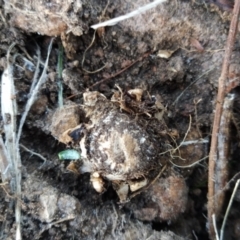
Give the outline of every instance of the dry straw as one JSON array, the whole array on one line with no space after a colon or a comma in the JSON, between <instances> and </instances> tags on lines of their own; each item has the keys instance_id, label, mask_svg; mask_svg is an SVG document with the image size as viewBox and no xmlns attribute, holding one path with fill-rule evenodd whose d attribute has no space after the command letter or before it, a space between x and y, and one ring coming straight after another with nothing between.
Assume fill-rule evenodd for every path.
<instances>
[{"instance_id":1,"label":"dry straw","mask_svg":"<svg viewBox=\"0 0 240 240\"><path fill-rule=\"evenodd\" d=\"M16 44L14 43L9 47L7 57L7 66L2 75L1 94L1 111L3 119L3 125L5 136L5 143L1 135L0 140L0 167L2 180L3 182L8 181L10 182L10 186L13 193L16 198L15 206L16 240L22 240L21 231L21 181L22 177L21 168L21 160L19 148L20 144L19 144L21 136L23 126L29 111L31 107L35 101L38 93L42 85L45 81L47 76L46 74L47 70L50 52L52 47L53 39L52 39L48 48L48 53L41 76L39 77L40 56L40 52L41 51L37 50L38 58L36 69L33 79L29 94L29 98L26 104L25 109L22 115L18 129L16 122L17 111L16 92L14 84L14 77L13 75L14 63L10 63L10 54L12 49Z\"/></svg>"}]
</instances>

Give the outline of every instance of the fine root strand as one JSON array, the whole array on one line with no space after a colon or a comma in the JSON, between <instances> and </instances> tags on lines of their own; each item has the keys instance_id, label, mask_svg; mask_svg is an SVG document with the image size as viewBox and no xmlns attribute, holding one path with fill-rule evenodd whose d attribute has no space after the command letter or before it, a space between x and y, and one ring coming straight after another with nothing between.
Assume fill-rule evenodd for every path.
<instances>
[{"instance_id":1,"label":"fine root strand","mask_svg":"<svg viewBox=\"0 0 240 240\"><path fill-rule=\"evenodd\" d=\"M88 73L89 74L94 74L101 71L105 68L106 68L107 64L103 64L105 65L100 68L96 70L92 71L90 71L84 68L84 64L87 51L90 49L93 44L95 40L96 32L96 30L94 30L94 32L92 40L90 44L85 50L83 54L82 63L81 62L82 70Z\"/></svg>"}]
</instances>

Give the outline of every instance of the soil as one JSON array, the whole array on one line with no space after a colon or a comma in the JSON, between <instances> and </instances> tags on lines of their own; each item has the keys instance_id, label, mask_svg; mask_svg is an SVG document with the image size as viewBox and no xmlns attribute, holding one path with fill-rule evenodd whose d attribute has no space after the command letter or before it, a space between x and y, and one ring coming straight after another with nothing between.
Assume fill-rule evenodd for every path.
<instances>
[{"instance_id":1,"label":"soil","mask_svg":"<svg viewBox=\"0 0 240 240\"><path fill-rule=\"evenodd\" d=\"M95 34L90 26L130 12L152 1L149 0L123 1L101 0L64 1L42 1L34 3L27 1L23 4L13 1L4 2L0 0L0 72L4 72L7 51L12 42L18 43L12 52L12 56L18 52L14 65L15 84L19 120L27 100L36 64L36 46L40 46L42 62L46 59L50 38L55 37L47 72L48 77L28 115L21 138L21 144L26 147L21 148L22 170L22 219L21 223L23 239L208 239L208 233L206 216L208 169L208 157L215 100L231 15L229 8L222 9L208 1L190 1L182 0L168 1L137 16L114 25L98 29ZM90 180L90 173L81 174L68 167L69 161L59 160L58 153L70 147L62 143L54 132L62 133L68 129L76 127L82 119L78 107L83 105L83 93L87 91L98 91L109 100L120 88L126 96L130 89L140 89L159 99L164 109L164 121L174 135L175 147L192 140L200 140L192 144L184 144L180 147L178 156L169 156L165 170L159 178L147 188L143 188L126 203L120 205L118 196L111 181L104 179L106 185L103 194L95 191ZM15 239L14 197L8 185L0 185L0 213L1 239ZM237 196L230 211L226 229L226 239L239 239L239 197ZM240 170L237 125L232 124L231 153L229 160L229 179ZM62 81L63 85L63 114L56 117L56 113L59 109L58 100L58 57L61 44L64 48ZM240 75L240 47L238 33L231 61L229 78L234 79ZM227 192L226 205L230 198L233 185ZM237 99L234 118L238 119ZM40 154L46 161L25 149ZM119 107L121 114L130 114ZM204 158L199 164L192 164ZM226 206L221 210L224 215Z\"/></svg>"}]
</instances>

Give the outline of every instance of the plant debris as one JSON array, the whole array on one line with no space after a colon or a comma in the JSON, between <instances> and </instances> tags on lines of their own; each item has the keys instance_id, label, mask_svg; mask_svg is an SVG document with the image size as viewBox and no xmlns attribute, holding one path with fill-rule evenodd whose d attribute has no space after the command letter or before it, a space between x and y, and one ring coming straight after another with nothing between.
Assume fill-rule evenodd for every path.
<instances>
[{"instance_id":1,"label":"plant debris","mask_svg":"<svg viewBox=\"0 0 240 240\"><path fill-rule=\"evenodd\" d=\"M163 119L151 118L151 114L164 110L159 108L155 97L151 96L140 89L129 90L125 95L118 86L119 91L116 91L110 101L103 95L98 92L87 92L83 94L84 102L82 109L88 122L82 123L61 133L57 138L64 143L73 146L81 151L82 163L79 169L81 173L88 172L92 173L91 179L93 186L98 192L102 192L104 183L102 178L108 180L113 183L113 187L119 196L120 202L124 202L128 200L129 190L133 192L145 187L160 170L170 157L169 152L171 148L172 141L169 130Z\"/></svg>"},{"instance_id":2,"label":"plant debris","mask_svg":"<svg viewBox=\"0 0 240 240\"><path fill-rule=\"evenodd\" d=\"M14 82L15 89L10 99L2 86L2 110L1 133L1 148L0 219L1 237L5 239L41 239L134 239L194 239L223 238L235 240L239 238L239 166L239 92L240 54L238 41L226 48L229 70L224 73L228 80L222 89L218 82L231 18L237 15L230 10L239 3L230 0L188 1L183 0L165 1L139 0L131 1L95 0L67 2L52 0L39 3L32 1L0 1L0 72L4 73L12 67L10 83ZM20 160L15 169L21 178L18 182L18 193L12 191L15 180L9 158L5 143L10 142L7 128L14 122L8 106L15 101L18 107L14 117L22 130L17 135ZM211 134L214 113L219 122L219 132ZM212 161L213 143L209 157L210 143L213 139L217 144L215 155L220 161ZM7 52L11 43L16 43L10 54L7 62ZM51 41L51 36L56 36L49 55L48 48ZM76 158L72 161L59 161L58 153L63 158ZM234 94L233 101L226 108L227 99ZM218 86L222 93L223 98L216 97ZM117 24L109 26L101 26L116 20ZM101 24L97 30L90 28L97 23ZM18 202L16 216L12 207ZM230 46L234 46L230 60L229 55ZM42 71L41 86L37 83ZM214 183L214 192L207 188ZM219 113L219 106L223 106L222 114ZM231 26L232 40L235 32ZM29 94L38 85L34 94ZM148 10L143 12L135 11L138 9ZM43 63L48 56L48 64ZM131 18L131 13L138 14Z\"/></svg>"},{"instance_id":3,"label":"plant debris","mask_svg":"<svg viewBox=\"0 0 240 240\"><path fill-rule=\"evenodd\" d=\"M81 157L80 153L77 151L72 149L68 149L68 150L63 151L58 154L60 160L79 160Z\"/></svg>"}]
</instances>

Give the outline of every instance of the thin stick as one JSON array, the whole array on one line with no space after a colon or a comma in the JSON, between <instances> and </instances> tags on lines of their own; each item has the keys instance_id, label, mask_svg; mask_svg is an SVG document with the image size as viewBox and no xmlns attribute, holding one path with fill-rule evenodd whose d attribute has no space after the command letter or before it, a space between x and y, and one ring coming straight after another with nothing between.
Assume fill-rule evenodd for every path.
<instances>
[{"instance_id":1,"label":"thin stick","mask_svg":"<svg viewBox=\"0 0 240 240\"><path fill-rule=\"evenodd\" d=\"M150 52L145 53L143 56L140 57L136 60L129 64L128 66L114 74L106 78L101 80L94 84L89 87L89 89L91 89L96 86L106 81L119 75L123 72L125 71L136 63L140 61L144 58L148 57L150 54Z\"/></svg>"},{"instance_id":2,"label":"thin stick","mask_svg":"<svg viewBox=\"0 0 240 240\"><path fill-rule=\"evenodd\" d=\"M51 228L55 225L66 221L70 221L76 218L74 217L76 216L71 216L71 215L65 218L63 218L54 222L50 223L44 228L43 228L40 232L37 236L36 235L34 239L39 239L42 234L43 233Z\"/></svg>"},{"instance_id":3,"label":"thin stick","mask_svg":"<svg viewBox=\"0 0 240 240\"><path fill-rule=\"evenodd\" d=\"M190 168L198 164L204 160L208 158L208 156L204 157L202 159L198 160L195 162L191 164L183 166L178 165L172 162L172 160L168 160L176 167L181 168Z\"/></svg>"},{"instance_id":4,"label":"thin stick","mask_svg":"<svg viewBox=\"0 0 240 240\"><path fill-rule=\"evenodd\" d=\"M188 89L198 81L204 76L214 70L214 68L213 68L209 69L209 70L205 72L201 75L194 81L186 87L176 99L173 103L173 105L175 105L183 95L186 91Z\"/></svg>"},{"instance_id":5,"label":"thin stick","mask_svg":"<svg viewBox=\"0 0 240 240\"><path fill-rule=\"evenodd\" d=\"M218 134L217 162L215 164L215 179L214 177L215 183L215 191L214 200L215 214L217 218L220 214L224 203L226 189L224 189L227 183L228 179L228 164L230 148L230 125L232 117L232 110L233 104L235 97L235 95L230 93L225 97L224 101L222 114L220 122L220 126Z\"/></svg>"},{"instance_id":6,"label":"thin stick","mask_svg":"<svg viewBox=\"0 0 240 240\"><path fill-rule=\"evenodd\" d=\"M182 141L181 142L176 148L167 150L167 151L160 153L160 155L163 155L169 152L170 152L170 154L172 158L177 157L183 160L186 160L184 159L183 159L179 156L172 156L172 153L176 152L181 147L185 141L186 137L187 137L189 132L191 128L192 118L190 114L189 116L190 120L189 121L189 125L187 130Z\"/></svg>"},{"instance_id":7,"label":"thin stick","mask_svg":"<svg viewBox=\"0 0 240 240\"><path fill-rule=\"evenodd\" d=\"M224 230L226 223L229 213L230 209L232 205L233 200L237 191L240 181L240 179L238 179L235 185L233 192L231 196L231 198L228 205L224 218L220 232L220 240L223 240L224 232Z\"/></svg>"},{"instance_id":8,"label":"thin stick","mask_svg":"<svg viewBox=\"0 0 240 240\"><path fill-rule=\"evenodd\" d=\"M235 40L235 36L237 31L238 22L240 7L240 0L236 0L235 3L229 33L228 38L226 44L226 49L223 63L222 68L221 77L220 75L219 81L216 108L214 118L212 133L211 146L209 156L209 165L208 188L208 210L209 232L210 238L214 240L214 228L212 218L212 216L215 212L215 202L214 204L215 186L214 178L215 172L215 167L217 159L218 140L218 136L221 116L222 114L224 98L226 93L226 84L229 66L231 54Z\"/></svg>"},{"instance_id":9,"label":"thin stick","mask_svg":"<svg viewBox=\"0 0 240 240\"><path fill-rule=\"evenodd\" d=\"M197 140L190 140L182 142L181 146L185 146L193 144L200 144L209 143L209 140L207 139L201 139Z\"/></svg>"},{"instance_id":10,"label":"thin stick","mask_svg":"<svg viewBox=\"0 0 240 240\"><path fill-rule=\"evenodd\" d=\"M198 240L198 238L194 230L192 230L193 235L195 238L195 240Z\"/></svg>"},{"instance_id":11,"label":"thin stick","mask_svg":"<svg viewBox=\"0 0 240 240\"><path fill-rule=\"evenodd\" d=\"M44 163L48 160L40 154L35 152L31 150L25 146L21 144L19 144L21 148L22 148L26 151L32 154L33 155L37 156L38 157L44 161Z\"/></svg>"},{"instance_id":12,"label":"thin stick","mask_svg":"<svg viewBox=\"0 0 240 240\"><path fill-rule=\"evenodd\" d=\"M17 198L14 196L10 195L8 191L6 189L4 185L7 185L5 184L0 184L0 186L3 190L7 196L8 197L15 200Z\"/></svg>"},{"instance_id":13,"label":"thin stick","mask_svg":"<svg viewBox=\"0 0 240 240\"><path fill-rule=\"evenodd\" d=\"M140 57L136 60L129 64L128 66L114 74L112 74L112 75L97 82L89 87L87 88L90 89L91 89L96 86L102 83L115 77L119 75L125 71L136 63L142 60L150 55L150 52L145 53L143 56ZM73 95L72 95L66 98L69 99L70 99L80 94L75 94Z\"/></svg>"},{"instance_id":14,"label":"thin stick","mask_svg":"<svg viewBox=\"0 0 240 240\"><path fill-rule=\"evenodd\" d=\"M173 151L173 153L177 151L182 145L185 141L186 137L187 137L189 132L191 128L192 122L192 118L190 114L189 117L189 125L184 137L182 141L177 147L177 149L176 147Z\"/></svg>"}]
</instances>

